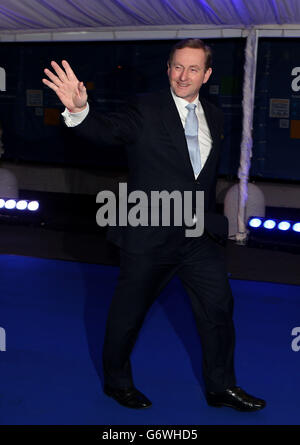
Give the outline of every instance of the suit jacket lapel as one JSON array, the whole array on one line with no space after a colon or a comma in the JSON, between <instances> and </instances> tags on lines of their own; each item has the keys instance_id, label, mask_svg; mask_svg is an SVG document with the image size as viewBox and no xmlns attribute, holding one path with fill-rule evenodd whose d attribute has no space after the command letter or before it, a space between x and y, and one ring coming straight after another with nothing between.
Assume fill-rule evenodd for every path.
<instances>
[{"instance_id":1,"label":"suit jacket lapel","mask_svg":"<svg viewBox=\"0 0 300 445\"><path fill-rule=\"evenodd\" d=\"M194 178L194 171L190 159L186 140L184 130L177 108L170 92L164 92L162 96L162 120L176 148L184 163L188 166L191 177ZM203 168L207 167L208 162L212 155L215 148L215 142L218 138L217 129L211 107L209 105L205 100L199 98L201 103L212 139L212 147L208 158Z\"/></svg>"},{"instance_id":2,"label":"suit jacket lapel","mask_svg":"<svg viewBox=\"0 0 300 445\"><path fill-rule=\"evenodd\" d=\"M209 105L206 101L199 97L200 102L202 106L210 133L212 138L212 150L213 148L214 143L218 137L217 130L216 132L217 129L211 107Z\"/></svg>"},{"instance_id":3,"label":"suit jacket lapel","mask_svg":"<svg viewBox=\"0 0 300 445\"><path fill-rule=\"evenodd\" d=\"M184 163L188 166L190 170L190 174L194 177L193 168L190 159L186 140L183 126L176 106L170 91L163 94L162 115L162 119L165 126L172 140L172 141Z\"/></svg>"}]
</instances>

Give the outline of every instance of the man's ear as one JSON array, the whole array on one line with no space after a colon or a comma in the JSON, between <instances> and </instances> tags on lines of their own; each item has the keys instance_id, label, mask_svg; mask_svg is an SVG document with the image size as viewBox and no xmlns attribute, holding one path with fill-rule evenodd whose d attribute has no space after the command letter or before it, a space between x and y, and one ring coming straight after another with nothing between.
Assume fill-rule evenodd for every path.
<instances>
[{"instance_id":1,"label":"man's ear","mask_svg":"<svg viewBox=\"0 0 300 445\"><path fill-rule=\"evenodd\" d=\"M203 83L205 84L209 79L212 73L212 68L208 68L205 73Z\"/></svg>"}]
</instances>

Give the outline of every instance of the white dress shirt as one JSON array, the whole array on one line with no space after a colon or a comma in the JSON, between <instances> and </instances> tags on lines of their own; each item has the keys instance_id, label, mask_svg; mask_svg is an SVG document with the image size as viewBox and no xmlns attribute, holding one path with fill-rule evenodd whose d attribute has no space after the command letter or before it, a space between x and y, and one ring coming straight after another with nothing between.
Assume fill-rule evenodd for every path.
<instances>
[{"instance_id":1,"label":"white dress shirt","mask_svg":"<svg viewBox=\"0 0 300 445\"><path fill-rule=\"evenodd\" d=\"M78 125L85 119L89 112L89 105L87 102L87 105L85 109L80 112L74 113L70 112L66 107L63 113L61 113L64 119L65 123L68 127L74 127Z\"/></svg>"}]
</instances>

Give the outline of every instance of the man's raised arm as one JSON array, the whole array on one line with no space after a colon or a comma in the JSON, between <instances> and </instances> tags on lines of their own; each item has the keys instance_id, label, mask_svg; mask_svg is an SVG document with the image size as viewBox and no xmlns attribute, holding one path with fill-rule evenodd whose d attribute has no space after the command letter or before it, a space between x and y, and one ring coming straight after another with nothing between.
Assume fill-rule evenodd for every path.
<instances>
[{"instance_id":1,"label":"man's raised arm","mask_svg":"<svg viewBox=\"0 0 300 445\"><path fill-rule=\"evenodd\" d=\"M65 123L68 127L76 127L76 134L100 146L118 146L133 142L136 139L141 127L141 117L135 105L130 105L122 112L107 113L99 115L95 113L90 113L89 108L87 92L83 82L79 81L67 61L63 59L61 68L55 61L50 61L54 72L46 68L44 72L49 79L43 78L42 82L54 91L62 103L66 108L62 115L64 119Z\"/></svg>"},{"instance_id":2,"label":"man's raised arm","mask_svg":"<svg viewBox=\"0 0 300 445\"><path fill-rule=\"evenodd\" d=\"M64 106L72 113L80 112L86 109L87 105L87 93L83 83L79 81L67 61L63 59L62 63L63 69L54 61L51 62L51 65L56 74L46 68L44 72L50 80L43 78L42 82L54 91Z\"/></svg>"}]
</instances>

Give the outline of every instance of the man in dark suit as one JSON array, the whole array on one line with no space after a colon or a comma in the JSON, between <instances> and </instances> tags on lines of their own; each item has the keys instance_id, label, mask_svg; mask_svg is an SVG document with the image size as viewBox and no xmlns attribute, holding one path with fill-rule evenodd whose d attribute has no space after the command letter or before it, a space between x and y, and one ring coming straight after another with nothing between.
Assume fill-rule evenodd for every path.
<instances>
[{"instance_id":1,"label":"man in dark suit","mask_svg":"<svg viewBox=\"0 0 300 445\"><path fill-rule=\"evenodd\" d=\"M201 236L186 236L186 224L176 225L172 219L168 226L151 224L134 226L129 224L110 228L109 239L120 247L120 274L108 317L103 353L104 373L105 377L104 392L126 407L143 408L151 405L150 400L135 388L131 372L130 355L143 321L150 306L170 279L177 273L189 295L202 343L203 363L203 375L206 388L206 401L213 406L227 406L244 411L252 411L264 408L265 402L248 394L236 385L234 369L234 328L232 318L233 300L227 276L221 240L227 237L227 218L215 213L215 190L223 120L221 111L198 96L201 85L207 82L212 72L210 48L199 39L187 39L176 44L171 51L168 63L170 90L137 98L124 111L97 116L89 106L84 85L78 80L67 62L62 60L63 69L55 62L50 62L56 74L45 68L45 73L50 80L43 79L43 83L54 90L66 108L63 114L67 126L72 127L72 131L103 146L126 145L129 169L128 192L143 191L149 200L148 211L153 211L151 200L152 191L178 191L183 197L185 192L191 192L193 221L196 226L198 216L195 195L200 191L204 191L204 231Z\"/></svg>"}]
</instances>

